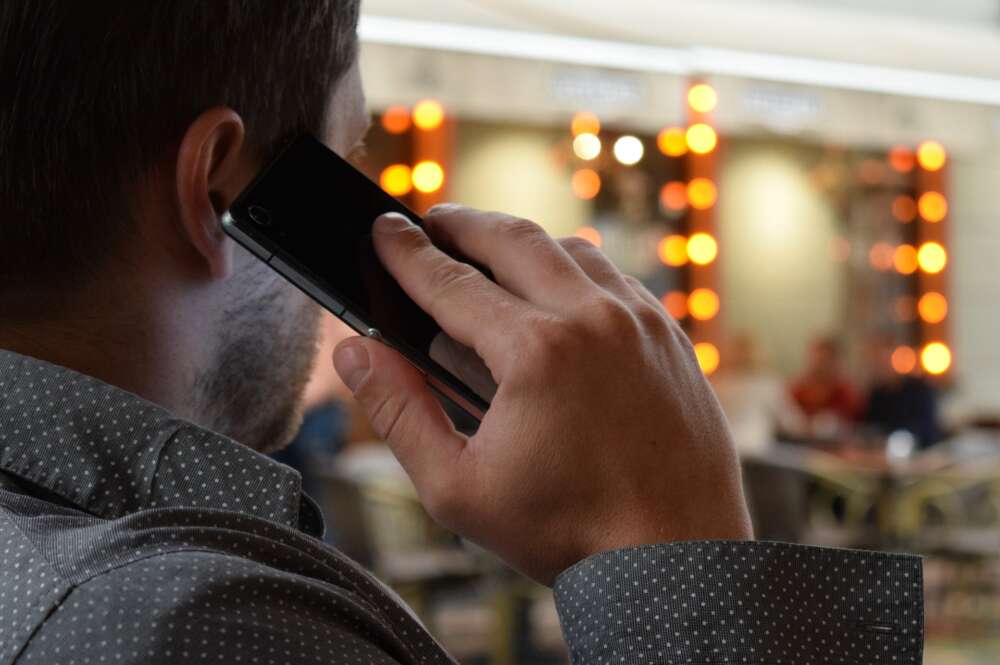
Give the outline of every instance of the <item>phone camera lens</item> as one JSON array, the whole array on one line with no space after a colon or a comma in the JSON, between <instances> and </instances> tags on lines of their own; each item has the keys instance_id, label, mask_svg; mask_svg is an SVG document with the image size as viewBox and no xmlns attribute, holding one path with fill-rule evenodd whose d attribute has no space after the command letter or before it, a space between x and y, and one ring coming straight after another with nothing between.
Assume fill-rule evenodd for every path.
<instances>
[{"instance_id":1,"label":"phone camera lens","mask_svg":"<svg viewBox=\"0 0 1000 665\"><path fill-rule=\"evenodd\" d=\"M253 222L262 227L268 227L272 225L272 220L271 215L267 209L258 205L250 205L247 210L248 215Z\"/></svg>"}]
</instances>

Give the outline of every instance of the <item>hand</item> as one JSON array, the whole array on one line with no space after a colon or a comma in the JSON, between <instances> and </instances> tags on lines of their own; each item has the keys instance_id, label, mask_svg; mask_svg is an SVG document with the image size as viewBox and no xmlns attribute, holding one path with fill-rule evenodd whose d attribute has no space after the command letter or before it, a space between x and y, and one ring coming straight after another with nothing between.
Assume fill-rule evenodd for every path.
<instances>
[{"instance_id":1,"label":"hand","mask_svg":"<svg viewBox=\"0 0 1000 665\"><path fill-rule=\"evenodd\" d=\"M733 445L717 400L701 372L687 336L637 280L621 275L597 248L580 239L553 240L536 224L492 213L445 205L430 211L423 230L397 214L379 218L373 240L380 259L404 289L453 338L476 351L500 386L477 433L469 439L457 433L418 371L394 351L370 339L355 338L341 343L334 354L336 368L412 479L427 510L439 523L495 552L513 566L546 585L573 563L599 552L636 545L703 539L744 540L752 537ZM449 257L438 245L492 270L495 283L472 267Z\"/></svg>"}]
</instances>

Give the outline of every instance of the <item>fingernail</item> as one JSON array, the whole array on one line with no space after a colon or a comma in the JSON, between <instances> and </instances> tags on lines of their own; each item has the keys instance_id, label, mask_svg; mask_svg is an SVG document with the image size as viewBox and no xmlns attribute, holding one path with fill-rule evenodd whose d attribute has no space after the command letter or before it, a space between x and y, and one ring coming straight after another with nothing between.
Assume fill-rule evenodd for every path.
<instances>
[{"instance_id":1,"label":"fingernail","mask_svg":"<svg viewBox=\"0 0 1000 665\"><path fill-rule=\"evenodd\" d=\"M377 219L375 225L375 231L382 233L394 233L413 226L412 222L407 216L393 212L384 214Z\"/></svg>"},{"instance_id":2,"label":"fingernail","mask_svg":"<svg viewBox=\"0 0 1000 665\"><path fill-rule=\"evenodd\" d=\"M445 213L460 208L459 204L451 203L442 203L435 205L429 209L427 214L430 215L441 213Z\"/></svg>"},{"instance_id":3,"label":"fingernail","mask_svg":"<svg viewBox=\"0 0 1000 665\"><path fill-rule=\"evenodd\" d=\"M355 392L369 373L370 361L368 353L362 344L358 343L342 345L336 349L333 360L336 370L343 381L351 391Z\"/></svg>"}]
</instances>

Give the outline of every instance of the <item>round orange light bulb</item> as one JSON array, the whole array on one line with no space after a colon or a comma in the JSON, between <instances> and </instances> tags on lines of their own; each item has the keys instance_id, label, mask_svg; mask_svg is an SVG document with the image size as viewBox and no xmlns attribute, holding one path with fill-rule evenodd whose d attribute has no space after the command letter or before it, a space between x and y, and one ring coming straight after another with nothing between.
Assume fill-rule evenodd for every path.
<instances>
[{"instance_id":1,"label":"round orange light bulb","mask_svg":"<svg viewBox=\"0 0 1000 665\"><path fill-rule=\"evenodd\" d=\"M929 274L936 274L942 272L947 265L948 259L947 253L943 246L936 242L928 242L921 245L918 251L918 263L920 268L925 272Z\"/></svg>"},{"instance_id":2,"label":"round orange light bulb","mask_svg":"<svg viewBox=\"0 0 1000 665\"><path fill-rule=\"evenodd\" d=\"M380 176L380 185L389 194L397 197L404 196L410 192L413 187L411 167L401 164L396 164L388 167L383 170Z\"/></svg>"},{"instance_id":3,"label":"round orange light bulb","mask_svg":"<svg viewBox=\"0 0 1000 665\"><path fill-rule=\"evenodd\" d=\"M715 109L718 103L718 94L712 86L704 83L700 83L691 87L688 92L688 102L692 110L698 113L709 113Z\"/></svg>"},{"instance_id":4,"label":"round orange light bulb","mask_svg":"<svg viewBox=\"0 0 1000 665\"><path fill-rule=\"evenodd\" d=\"M414 124L420 129L426 131L432 131L438 129L443 123L445 115L444 109L440 102L433 100L424 100L415 104L412 115Z\"/></svg>"},{"instance_id":5,"label":"round orange light bulb","mask_svg":"<svg viewBox=\"0 0 1000 665\"><path fill-rule=\"evenodd\" d=\"M943 168L947 160L947 154L944 148L939 142L930 140L922 142L918 147L917 154L917 161L924 170L932 172L937 171Z\"/></svg>"},{"instance_id":6,"label":"round orange light bulb","mask_svg":"<svg viewBox=\"0 0 1000 665\"><path fill-rule=\"evenodd\" d=\"M939 192L933 191L928 191L921 195L918 202L918 207L921 218L930 223L937 223L943 220L947 216L949 207L948 202L944 195Z\"/></svg>"},{"instance_id":7,"label":"round orange light bulb","mask_svg":"<svg viewBox=\"0 0 1000 665\"><path fill-rule=\"evenodd\" d=\"M712 289L700 288L693 291L688 300L688 308L693 318L700 321L707 321L716 317L720 308L720 302L719 297Z\"/></svg>"},{"instance_id":8,"label":"round orange light bulb","mask_svg":"<svg viewBox=\"0 0 1000 665\"><path fill-rule=\"evenodd\" d=\"M417 164L414 168L412 174L412 181L415 188L419 191L427 194L436 192L441 189L445 181L445 175L444 170L441 165L433 161L425 161Z\"/></svg>"},{"instance_id":9,"label":"round orange light bulb","mask_svg":"<svg viewBox=\"0 0 1000 665\"><path fill-rule=\"evenodd\" d=\"M908 244L904 244L897 247L894 253L893 262L895 268L897 272L903 275L911 275L917 271L918 267L917 251L916 248Z\"/></svg>"},{"instance_id":10,"label":"round orange light bulb","mask_svg":"<svg viewBox=\"0 0 1000 665\"><path fill-rule=\"evenodd\" d=\"M578 136L581 134L591 134L596 135L600 133L601 125L599 118L595 114L587 112L583 112L574 115L571 125L571 131L574 136Z\"/></svg>"},{"instance_id":11,"label":"round orange light bulb","mask_svg":"<svg viewBox=\"0 0 1000 665\"><path fill-rule=\"evenodd\" d=\"M680 267L686 264L688 260L688 241L685 237L678 235L668 235L661 240L658 245L658 257L663 264L669 267Z\"/></svg>"},{"instance_id":12,"label":"round orange light bulb","mask_svg":"<svg viewBox=\"0 0 1000 665\"><path fill-rule=\"evenodd\" d=\"M934 375L941 375L945 373L950 369L952 362L952 355L950 350L947 345L941 342L933 342L926 345L921 352L921 364L928 373Z\"/></svg>"},{"instance_id":13,"label":"round orange light bulb","mask_svg":"<svg viewBox=\"0 0 1000 665\"><path fill-rule=\"evenodd\" d=\"M710 179L702 177L692 179L687 188L687 197L690 204L693 208L700 210L706 210L712 208L716 203L718 194L716 186Z\"/></svg>"},{"instance_id":14,"label":"round orange light bulb","mask_svg":"<svg viewBox=\"0 0 1000 665\"><path fill-rule=\"evenodd\" d=\"M942 322L947 318L949 310L949 305L945 296L937 292L928 292L921 297L918 303L918 311L922 320L930 324L936 324Z\"/></svg>"},{"instance_id":15,"label":"round orange light bulb","mask_svg":"<svg viewBox=\"0 0 1000 665\"><path fill-rule=\"evenodd\" d=\"M686 137L687 144L690 150L696 154L703 155L711 153L718 146L718 137L716 131L709 125L702 123L698 123L693 125L687 130Z\"/></svg>"},{"instance_id":16,"label":"round orange light bulb","mask_svg":"<svg viewBox=\"0 0 1000 665\"><path fill-rule=\"evenodd\" d=\"M908 346L900 346L895 349L891 357L891 363L894 370L899 374L904 375L912 373L916 367L917 361L917 355L913 348Z\"/></svg>"},{"instance_id":17,"label":"round orange light bulb","mask_svg":"<svg viewBox=\"0 0 1000 665\"><path fill-rule=\"evenodd\" d=\"M591 169L579 169L573 174L571 183L574 194L579 198L585 200L592 200L600 193L602 185L601 179L598 173Z\"/></svg>"},{"instance_id":18,"label":"round orange light bulb","mask_svg":"<svg viewBox=\"0 0 1000 665\"><path fill-rule=\"evenodd\" d=\"M599 248L603 246L603 239L601 234L596 228L589 226L585 226L578 228L574 235L588 241L595 246Z\"/></svg>"},{"instance_id":19,"label":"round orange light bulb","mask_svg":"<svg viewBox=\"0 0 1000 665\"><path fill-rule=\"evenodd\" d=\"M718 244L714 237L706 233L695 233L689 240L687 246L688 255L692 263L701 266L709 265L718 257Z\"/></svg>"},{"instance_id":20,"label":"round orange light bulb","mask_svg":"<svg viewBox=\"0 0 1000 665\"><path fill-rule=\"evenodd\" d=\"M669 127L664 129L658 134L657 141L658 148L662 154L672 158L680 157L687 153L688 149L686 134L685 129L678 127Z\"/></svg>"},{"instance_id":21,"label":"round orange light bulb","mask_svg":"<svg viewBox=\"0 0 1000 665\"><path fill-rule=\"evenodd\" d=\"M719 367L721 359L719 351L715 345L705 342L695 344L694 348L697 359L701 368L705 375L710 376L716 372Z\"/></svg>"},{"instance_id":22,"label":"round orange light bulb","mask_svg":"<svg viewBox=\"0 0 1000 665\"><path fill-rule=\"evenodd\" d=\"M387 133L396 135L404 133L410 129L411 123L411 115L409 110L403 106L393 106L386 109L382 115L381 120L382 127Z\"/></svg>"},{"instance_id":23,"label":"round orange light bulb","mask_svg":"<svg viewBox=\"0 0 1000 665\"><path fill-rule=\"evenodd\" d=\"M670 291L661 298L661 302L669 315L676 320L681 320L688 316L688 298L683 292L677 291Z\"/></svg>"}]
</instances>

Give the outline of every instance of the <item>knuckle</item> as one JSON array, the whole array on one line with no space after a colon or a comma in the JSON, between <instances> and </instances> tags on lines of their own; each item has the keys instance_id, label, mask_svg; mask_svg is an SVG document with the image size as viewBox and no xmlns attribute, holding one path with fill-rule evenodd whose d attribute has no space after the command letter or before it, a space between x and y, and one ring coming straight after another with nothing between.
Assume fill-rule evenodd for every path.
<instances>
[{"instance_id":1,"label":"knuckle","mask_svg":"<svg viewBox=\"0 0 1000 665\"><path fill-rule=\"evenodd\" d=\"M550 236L537 224L529 220L521 218L508 218L501 222L501 228L503 233L515 240L532 243L546 242L550 240Z\"/></svg>"},{"instance_id":2,"label":"knuckle","mask_svg":"<svg viewBox=\"0 0 1000 665\"><path fill-rule=\"evenodd\" d=\"M563 248L572 255L584 255L594 253L598 249L589 241L575 236L561 239L559 241Z\"/></svg>"},{"instance_id":3,"label":"knuckle","mask_svg":"<svg viewBox=\"0 0 1000 665\"><path fill-rule=\"evenodd\" d=\"M661 336L670 332L670 325L665 311L643 301L635 310L634 315L638 321L640 326L646 333Z\"/></svg>"},{"instance_id":4,"label":"knuckle","mask_svg":"<svg viewBox=\"0 0 1000 665\"><path fill-rule=\"evenodd\" d=\"M404 417L406 410L406 403L398 392L392 391L375 394L366 385L357 394L357 399L368 406L369 420L376 434L384 440L393 440Z\"/></svg>"},{"instance_id":5,"label":"knuckle","mask_svg":"<svg viewBox=\"0 0 1000 665\"><path fill-rule=\"evenodd\" d=\"M614 297L608 296L602 296L589 308L592 314L593 323L599 330L608 334L619 335L636 331L638 327L638 323L631 309L623 302Z\"/></svg>"},{"instance_id":6,"label":"knuckle","mask_svg":"<svg viewBox=\"0 0 1000 665\"><path fill-rule=\"evenodd\" d=\"M431 290L437 297L446 296L458 289L468 288L480 275L476 269L469 265L448 259L440 261L430 271L426 277Z\"/></svg>"}]
</instances>

